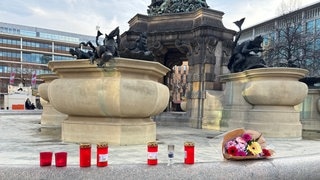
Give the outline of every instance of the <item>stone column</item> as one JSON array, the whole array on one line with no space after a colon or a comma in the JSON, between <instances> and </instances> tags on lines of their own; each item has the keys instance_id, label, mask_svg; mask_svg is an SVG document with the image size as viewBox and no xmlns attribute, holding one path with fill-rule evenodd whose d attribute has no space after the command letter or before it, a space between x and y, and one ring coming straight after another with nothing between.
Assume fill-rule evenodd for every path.
<instances>
[{"instance_id":1,"label":"stone column","mask_svg":"<svg viewBox=\"0 0 320 180\"><path fill-rule=\"evenodd\" d=\"M216 60L215 53L216 47L219 41L215 38L210 36L205 38L203 37L198 37L194 39L194 40L190 42L191 47L189 51L189 56L187 57L189 60L189 70L188 79L187 79L191 86L190 91L187 97L190 99L190 123L191 127L198 128L202 128L202 123L204 114L204 110L206 94L206 90L210 90L214 89L215 76L216 76L215 72L215 68Z\"/></svg>"}]
</instances>

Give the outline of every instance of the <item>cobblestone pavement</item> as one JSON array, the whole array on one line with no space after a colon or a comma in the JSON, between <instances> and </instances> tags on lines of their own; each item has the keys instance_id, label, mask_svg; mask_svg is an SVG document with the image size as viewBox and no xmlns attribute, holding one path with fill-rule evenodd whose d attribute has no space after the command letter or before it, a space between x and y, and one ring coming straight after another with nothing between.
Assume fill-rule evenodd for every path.
<instances>
[{"instance_id":1,"label":"cobblestone pavement","mask_svg":"<svg viewBox=\"0 0 320 180\"><path fill-rule=\"evenodd\" d=\"M76 166L79 165L79 144L73 143L65 143L60 141L60 135L59 131L49 131L41 127L40 123L41 115L39 114L35 115L31 114L23 115L9 115L0 113L0 165L3 166L39 165L39 152L44 151L51 151L53 152L66 151L68 154L67 164ZM223 135L221 132L210 130L197 129L185 127L157 126L157 139L159 143L158 158L158 163L167 163L167 144L175 144L175 152L174 163L183 163L184 159L184 152L183 145L185 141L191 141L195 143L195 163L212 162L216 162L223 161L221 150L221 143ZM320 152L320 140L301 140L266 138L268 146L276 151L274 158L317 154ZM109 145L109 164L146 164L147 156L147 150L146 145L115 146ZM92 164L96 164L96 147L92 144Z\"/></svg>"}]
</instances>

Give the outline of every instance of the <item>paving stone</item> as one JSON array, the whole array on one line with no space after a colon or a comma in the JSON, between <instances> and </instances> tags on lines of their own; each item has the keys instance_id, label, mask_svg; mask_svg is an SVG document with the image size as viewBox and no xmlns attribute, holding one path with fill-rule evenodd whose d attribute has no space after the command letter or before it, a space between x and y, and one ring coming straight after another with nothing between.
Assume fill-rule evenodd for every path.
<instances>
[{"instance_id":1,"label":"paving stone","mask_svg":"<svg viewBox=\"0 0 320 180\"><path fill-rule=\"evenodd\" d=\"M109 177L106 179L152 179L237 179L259 177L263 179L298 179L302 177L310 179L317 179L314 177L320 177L320 140L307 140L266 138L268 146L276 151L275 156L268 160L252 161L243 161L237 162L224 160L221 153L221 145L223 133L217 131L184 127L170 126L157 126L158 152L158 166L147 166L147 149L146 145L113 146L109 146L109 166L104 168L96 168L96 146L92 145L92 156L90 168L79 168L79 144L60 142L60 136L55 132L52 133L42 130L40 125L41 113L24 113L20 114L4 113L0 113L0 179L68 179L72 177L78 177L75 179L105 179L101 177ZM64 151L68 152L67 167L63 168L56 168L54 165L54 159L51 167L39 167L39 151L50 151L55 152ZM191 141L195 143L195 165L184 165L184 141ZM168 167L167 147L169 143L175 145L174 164Z\"/></svg>"}]
</instances>

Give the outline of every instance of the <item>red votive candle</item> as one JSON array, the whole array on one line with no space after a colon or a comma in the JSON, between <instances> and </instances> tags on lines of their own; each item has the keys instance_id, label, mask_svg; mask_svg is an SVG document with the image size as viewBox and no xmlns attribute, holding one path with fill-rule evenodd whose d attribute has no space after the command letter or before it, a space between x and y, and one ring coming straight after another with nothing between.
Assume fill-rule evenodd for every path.
<instances>
[{"instance_id":1,"label":"red votive candle","mask_svg":"<svg viewBox=\"0 0 320 180\"><path fill-rule=\"evenodd\" d=\"M91 144L89 144L83 143L85 144L80 144L80 167L90 167L91 165Z\"/></svg>"},{"instance_id":2,"label":"red votive candle","mask_svg":"<svg viewBox=\"0 0 320 180\"><path fill-rule=\"evenodd\" d=\"M101 144L97 144L97 166L100 167L104 167L108 165L108 144L106 143L99 143Z\"/></svg>"},{"instance_id":3,"label":"red votive candle","mask_svg":"<svg viewBox=\"0 0 320 180\"><path fill-rule=\"evenodd\" d=\"M54 153L50 152L40 152L40 166L51 166L52 162L52 154Z\"/></svg>"},{"instance_id":4,"label":"red votive candle","mask_svg":"<svg viewBox=\"0 0 320 180\"><path fill-rule=\"evenodd\" d=\"M193 142L185 142L184 145L185 156L184 163L187 164L194 164L194 146L195 146Z\"/></svg>"},{"instance_id":5,"label":"red votive candle","mask_svg":"<svg viewBox=\"0 0 320 180\"><path fill-rule=\"evenodd\" d=\"M67 152L58 152L56 153L55 154L55 163L56 167L65 167L67 164Z\"/></svg>"},{"instance_id":6,"label":"red votive candle","mask_svg":"<svg viewBox=\"0 0 320 180\"><path fill-rule=\"evenodd\" d=\"M158 151L158 146L157 142L149 142L147 145L148 155L147 164L150 165L157 165L158 161L157 157Z\"/></svg>"}]
</instances>

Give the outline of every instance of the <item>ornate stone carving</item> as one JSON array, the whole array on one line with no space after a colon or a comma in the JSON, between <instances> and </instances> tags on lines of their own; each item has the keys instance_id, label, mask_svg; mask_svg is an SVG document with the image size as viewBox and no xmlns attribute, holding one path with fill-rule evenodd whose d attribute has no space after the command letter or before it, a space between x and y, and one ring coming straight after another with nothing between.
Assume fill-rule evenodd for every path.
<instances>
[{"instance_id":1,"label":"ornate stone carving","mask_svg":"<svg viewBox=\"0 0 320 180\"><path fill-rule=\"evenodd\" d=\"M153 53L154 54L157 56L161 56L166 54L168 50L167 49L160 41L157 41L153 42L152 46L149 48Z\"/></svg>"},{"instance_id":2,"label":"ornate stone carving","mask_svg":"<svg viewBox=\"0 0 320 180\"><path fill-rule=\"evenodd\" d=\"M184 54L186 54L186 56L187 58L191 56L193 47L191 46L190 42L183 41L179 39L178 38L175 42L175 45L180 52Z\"/></svg>"},{"instance_id":3,"label":"ornate stone carving","mask_svg":"<svg viewBox=\"0 0 320 180\"><path fill-rule=\"evenodd\" d=\"M127 42L126 46L121 50L120 51L120 56L122 57L136 59L153 61L154 57L151 51L149 49L148 51L147 42L147 33L145 32L141 32L138 37L134 42Z\"/></svg>"},{"instance_id":4,"label":"ornate stone carving","mask_svg":"<svg viewBox=\"0 0 320 180\"><path fill-rule=\"evenodd\" d=\"M168 67L166 61L165 63L165 58L164 58L166 54L168 51L168 49L164 46L163 45L160 41L155 41L153 42L152 42L150 47L149 48L149 49L155 57L154 56L154 61L159 62L164 65Z\"/></svg>"},{"instance_id":5,"label":"ornate stone carving","mask_svg":"<svg viewBox=\"0 0 320 180\"><path fill-rule=\"evenodd\" d=\"M222 65L223 65L227 66L229 59L232 53L232 46L233 42L230 40L223 40L222 43Z\"/></svg>"},{"instance_id":6,"label":"ornate stone carving","mask_svg":"<svg viewBox=\"0 0 320 180\"><path fill-rule=\"evenodd\" d=\"M208 51L210 54L214 54L214 53L216 49L216 47L219 41L217 40L219 39L213 38L209 38L207 39L206 40L206 47Z\"/></svg>"},{"instance_id":7,"label":"ornate stone carving","mask_svg":"<svg viewBox=\"0 0 320 180\"><path fill-rule=\"evenodd\" d=\"M218 39L213 37L208 37L210 38L205 39L206 55L205 59L205 63L214 64L216 64L216 57L215 53L217 45L219 41Z\"/></svg>"},{"instance_id":8,"label":"ornate stone carving","mask_svg":"<svg viewBox=\"0 0 320 180\"><path fill-rule=\"evenodd\" d=\"M154 15L168 14L186 12L191 12L196 10L200 8L209 8L209 7L206 2L206 0L152 0L152 3L148 6L149 8L147 11L149 15L153 16Z\"/></svg>"}]
</instances>

